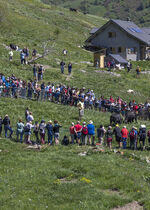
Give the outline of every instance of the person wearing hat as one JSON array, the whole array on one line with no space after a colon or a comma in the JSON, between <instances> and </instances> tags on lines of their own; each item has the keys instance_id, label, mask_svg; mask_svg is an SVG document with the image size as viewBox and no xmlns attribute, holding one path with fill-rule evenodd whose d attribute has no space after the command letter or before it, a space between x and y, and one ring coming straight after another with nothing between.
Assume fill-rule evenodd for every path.
<instances>
[{"instance_id":1,"label":"person wearing hat","mask_svg":"<svg viewBox=\"0 0 150 210\"><path fill-rule=\"evenodd\" d=\"M88 129L86 125L86 122L83 122L82 133L82 145L87 145L87 141Z\"/></svg>"},{"instance_id":2,"label":"person wearing hat","mask_svg":"<svg viewBox=\"0 0 150 210\"><path fill-rule=\"evenodd\" d=\"M126 149L127 141L128 135L129 133L126 127L127 126L123 126L122 130L121 131L122 139L123 145L123 149Z\"/></svg>"},{"instance_id":3,"label":"person wearing hat","mask_svg":"<svg viewBox=\"0 0 150 210\"><path fill-rule=\"evenodd\" d=\"M42 120L39 126L40 134L40 138L41 144L45 144L45 131L46 125L44 120Z\"/></svg>"},{"instance_id":4,"label":"person wearing hat","mask_svg":"<svg viewBox=\"0 0 150 210\"><path fill-rule=\"evenodd\" d=\"M49 120L46 126L46 127L48 134L48 144L51 145L53 144L53 127L52 122L53 121Z\"/></svg>"},{"instance_id":5,"label":"person wearing hat","mask_svg":"<svg viewBox=\"0 0 150 210\"><path fill-rule=\"evenodd\" d=\"M71 126L69 129L71 139L71 143L74 144L75 134L74 127L74 123L72 121Z\"/></svg>"},{"instance_id":6,"label":"person wearing hat","mask_svg":"<svg viewBox=\"0 0 150 210\"><path fill-rule=\"evenodd\" d=\"M113 134L115 134L116 141L118 142L119 148L122 148L122 140L121 129L120 129L118 124L116 124L116 126L113 131Z\"/></svg>"},{"instance_id":7,"label":"person wearing hat","mask_svg":"<svg viewBox=\"0 0 150 210\"><path fill-rule=\"evenodd\" d=\"M31 129L35 126L32 125L32 121L28 121L30 122L27 122L24 128L24 137L26 144L32 144L31 139L30 141L31 133Z\"/></svg>"},{"instance_id":8,"label":"person wearing hat","mask_svg":"<svg viewBox=\"0 0 150 210\"><path fill-rule=\"evenodd\" d=\"M94 121L90 120L88 126L87 124L88 132L88 138L90 145L91 143L91 139L92 141L92 145L94 145L95 137L95 125L94 127L93 122Z\"/></svg>"},{"instance_id":9,"label":"person wearing hat","mask_svg":"<svg viewBox=\"0 0 150 210\"><path fill-rule=\"evenodd\" d=\"M139 129L138 135L139 137L139 141L141 150L144 150L145 149L145 145L146 133L146 126L145 125L141 125Z\"/></svg>"},{"instance_id":10,"label":"person wearing hat","mask_svg":"<svg viewBox=\"0 0 150 210\"><path fill-rule=\"evenodd\" d=\"M130 132L129 131L130 143L130 148L136 150L137 148L137 137L138 135L137 128L133 126Z\"/></svg>"},{"instance_id":11,"label":"person wearing hat","mask_svg":"<svg viewBox=\"0 0 150 210\"><path fill-rule=\"evenodd\" d=\"M10 125L10 120L8 116L8 114L6 114L3 120L2 124L4 124L5 138L7 138L7 132L9 129L10 133L9 138L11 138L13 133L13 131Z\"/></svg>"},{"instance_id":12,"label":"person wearing hat","mask_svg":"<svg viewBox=\"0 0 150 210\"><path fill-rule=\"evenodd\" d=\"M112 147L112 143L113 133L112 128L110 125L107 130L105 135L107 140L107 145L109 148L110 150Z\"/></svg>"}]
</instances>

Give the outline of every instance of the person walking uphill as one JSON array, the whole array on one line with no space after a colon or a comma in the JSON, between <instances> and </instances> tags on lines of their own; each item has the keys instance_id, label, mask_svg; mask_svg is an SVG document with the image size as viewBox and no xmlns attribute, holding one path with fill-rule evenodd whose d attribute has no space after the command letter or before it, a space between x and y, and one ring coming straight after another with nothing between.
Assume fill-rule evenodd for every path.
<instances>
[{"instance_id":1,"label":"person walking uphill","mask_svg":"<svg viewBox=\"0 0 150 210\"><path fill-rule=\"evenodd\" d=\"M94 121L90 120L88 126L87 124L88 132L88 137L90 145L91 143L91 139L92 141L92 145L94 145L95 137L95 125L94 127L93 122Z\"/></svg>"},{"instance_id":2,"label":"person walking uphill","mask_svg":"<svg viewBox=\"0 0 150 210\"><path fill-rule=\"evenodd\" d=\"M6 114L4 119L3 120L2 124L3 123L4 124L5 138L7 138L7 132L9 129L10 133L9 138L11 138L13 133L13 131L10 125L10 120L7 114Z\"/></svg>"}]
</instances>

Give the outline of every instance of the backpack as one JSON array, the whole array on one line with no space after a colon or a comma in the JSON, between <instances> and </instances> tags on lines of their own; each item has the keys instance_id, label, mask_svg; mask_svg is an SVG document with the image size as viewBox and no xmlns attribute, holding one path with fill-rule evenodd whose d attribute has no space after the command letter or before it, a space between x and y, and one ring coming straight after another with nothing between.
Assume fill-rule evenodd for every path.
<instances>
[{"instance_id":1,"label":"backpack","mask_svg":"<svg viewBox=\"0 0 150 210\"><path fill-rule=\"evenodd\" d=\"M133 139L135 138L135 131L133 129L130 133L130 138Z\"/></svg>"},{"instance_id":2,"label":"backpack","mask_svg":"<svg viewBox=\"0 0 150 210\"><path fill-rule=\"evenodd\" d=\"M82 129L82 133L85 135L89 134L88 133L88 128L87 127L83 127Z\"/></svg>"},{"instance_id":3,"label":"backpack","mask_svg":"<svg viewBox=\"0 0 150 210\"><path fill-rule=\"evenodd\" d=\"M29 126L26 125L24 128L25 133L26 132L29 132L30 130Z\"/></svg>"}]
</instances>

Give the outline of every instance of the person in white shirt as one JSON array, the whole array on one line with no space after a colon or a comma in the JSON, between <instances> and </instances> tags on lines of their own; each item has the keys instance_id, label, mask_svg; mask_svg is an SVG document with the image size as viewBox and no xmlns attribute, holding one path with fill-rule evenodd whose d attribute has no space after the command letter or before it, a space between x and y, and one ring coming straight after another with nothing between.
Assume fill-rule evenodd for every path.
<instances>
[{"instance_id":1,"label":"person in white shirt","mask_svg":"<svg viewBox=\"0 0 150 210\"><path fill-rule=\"evenodd\" d=\"M13 50L9 51L9 61L12 61L13 57L13 51L11 51Z\"/></svg>"},{"instance_id":2,"label":"person in white shirt","mask_svg":"<svg viewBox=\"0 0 150 210\"><path fill-rule=\"evenodd\" d=\"M31 111L27 117L27 122L31 122L35 119L34 118L33 116Z\"/></svg>"}]
</instances>

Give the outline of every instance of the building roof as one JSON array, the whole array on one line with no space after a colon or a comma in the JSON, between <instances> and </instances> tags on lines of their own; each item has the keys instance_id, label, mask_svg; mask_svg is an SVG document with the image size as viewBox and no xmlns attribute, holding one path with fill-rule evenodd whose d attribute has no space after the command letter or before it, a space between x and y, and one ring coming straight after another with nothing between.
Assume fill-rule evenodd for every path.
<instances>
[{"instance_id":1,"label":"building roof","mask_svg":"<svg viewBox=\"0 0 150 210\"><path fill-rule=\"evenodd\" d=\"M141 29L143 30L150 35L150 28L148 28L145 27Z\"/></svg>"},{"instance_id":2,"label":"building roof","mask_svg":"<svg viewBox=\"0 0 150 210\"><path fill-rule=\"evenodd\" d=\"M94 34L99 28L92 28L92 31L91 29L90 34Z\"/></svg>"},{"instance_id":3,"label":"building roof","mask_svg":"<svg viewBox=\"0 0 150 210\"><path fill-rule=\"evenodd\" d=\"M150 35L146 32L147 31L143 29L138 27L136 24L131 21L126 21L111 19L111 20L106 23L106 24L101 27L93 34L86 40L87 42L92 40L95 37L102 31L110 24L112 23L117 25L118 26L127 33L134 38L137 39L142 42L150 46Z\"/></svg>"},{"instance_id":4,"label":"building roof","mask_svg":"<svg viewBox=\"0 0 150 210\"><path fill-rule=\"evenodd\" d=\"M122 64L127 64L128 63L127 60L124 59L124 58L117 54L109 54L109 56L110 56L119 63Z\"/></svg>"}]
</instances>

